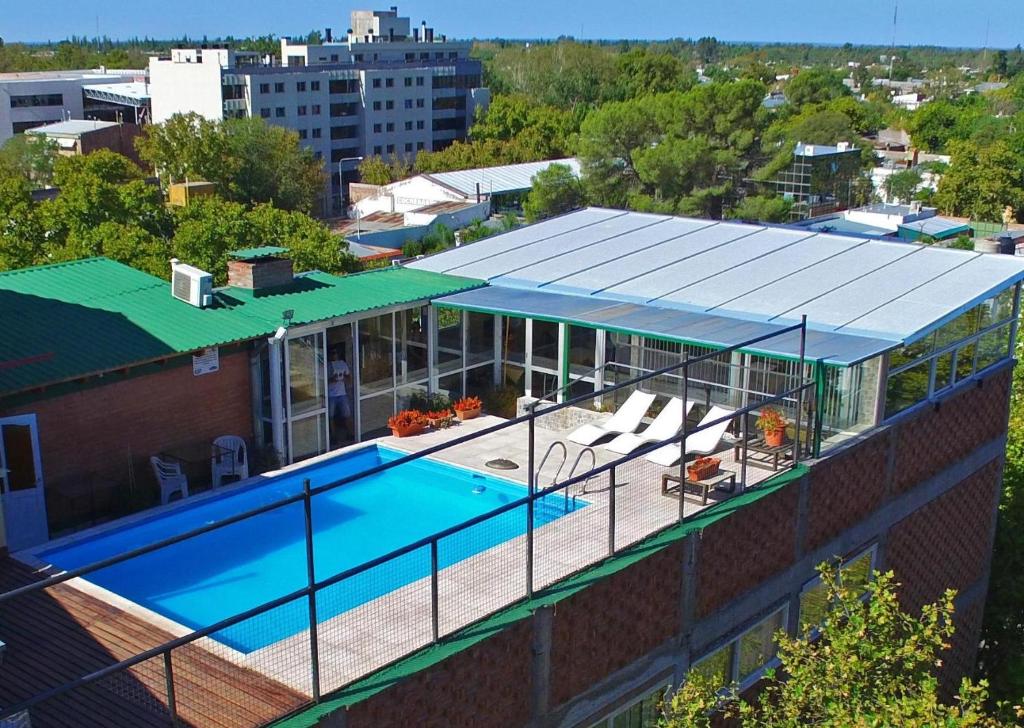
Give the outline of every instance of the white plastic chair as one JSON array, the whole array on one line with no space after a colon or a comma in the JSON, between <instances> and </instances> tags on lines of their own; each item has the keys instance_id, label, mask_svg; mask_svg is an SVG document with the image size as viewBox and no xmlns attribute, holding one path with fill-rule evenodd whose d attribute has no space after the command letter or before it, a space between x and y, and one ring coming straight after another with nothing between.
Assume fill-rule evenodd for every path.
<instances>
[{"instance_id":1,"label":"white plastic chair","mask_svg":"<svg viewBox=\"0 0 1024 728\"><path fill-rule=\"evenodd\" d=\"M645 414L654 400L656 395L635 390L610 418L602 423L592 424L585 424L573 431L568 437L569 441L586 446L592 445L605 437L635 431L640 425Z\"/></svg>"},{"instance_id":2,"label":"white plastic chair","mask_svg":"<svg viewBox=\"0 0 1024 728\"><path fill-rule=\"evenodd\" d=\"M642 433L623 433L604 446L608 450L622 454L628 454L644 444L666 440L675 436L682 427L684 419L694 405L694 401L687 401L684 408L683 402L679 398L673 397L647 428Z\"/></svg>"},{"instance_id":3,"label":"white plastic chair","mask_svg":"<svg viewBox=\"0 0 1024 728\"><path fill-rule=\"evenodd\" d=\"M212 485L214 489L219 488L227 477L235 477L239 480L245 480L249 475L246 441L241 437L232 435L218 436L213 442L211 461ZM229 451L232 455L225 455L224 450Z\"/></svg>"},{"instance_id":4,"label":"white plastic chair","mask_svg":"<svg viewBox=\"0 0 1024 728\"><path fill-rule=\"evenodd\" d=\"M158 456L151 456L150 462L160 487L161 503L165 505L169 502L174 494L178 494L180 499L186 499L189 495L187 476L182 472L180 463L163 459Z\"/></svg>"},{"instance_id":5,"label":"white plastic chair","mask_svg":"<svg viewBox=\"0 0 1024 728\"><path fill-rule=\"evenodd\" d=\"M709 455L717 450L723 436L731 423L731 419L726 419L721 422L686 436L685 454ZM658 448L646 456L647 460L656 464L669 467L679 462L680 456L680 445L676 443ZM699 426L730 416L734 411L713 405L698 425Z\"/></svg>"}]
</instances>

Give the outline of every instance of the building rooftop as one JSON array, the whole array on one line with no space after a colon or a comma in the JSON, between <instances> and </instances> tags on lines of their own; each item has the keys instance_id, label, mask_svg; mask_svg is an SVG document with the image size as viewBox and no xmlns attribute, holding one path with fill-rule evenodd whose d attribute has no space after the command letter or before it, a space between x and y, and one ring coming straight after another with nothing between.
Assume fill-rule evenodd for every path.
<instances>
[{"instance_id":1,"label":"building rooftop","mask_svg":"<svg viewBox=\"0 0 1024 728\"><path fill-rule=\"evenodd\" d=\"M125 77L127 83L132 76L145 76L145 70L103 69L79 69L75 70L54 70L0 73L0 82L34 81L49 80L67 80L88 79L107 80L114 77Z\"/></svg>"},{"instance_id":2,"label":"building rooftop","mask_svg":"<svg viewBox=\"0 0 1024 728\"><path fill-rule=\"evenodd\" d=\"M236 259L243 260L252 260L262 258L280 256L289 253L289 248L278 246L260 246L229 251L229 256Z\"/></svg>"},{"instance_id":3,"label":"building rooftop","mask_svg":"<svg viewBox=\"0 0 1024 728\"><path fill-rule=\"evenodd\" d=\"M601 304L628 303L649 307L669 321L683 312L747 322L789 326L807 314L809 328L821 332L886 340L893 346L914 341L1014 283L1024 279L1024 261L1002 256L773 227L589 208L411 262L410 268L485 279L492 285L595 299ZM707 333L722 336L713 326Z\"/></svg>"},{"instance_id":4,"label":"building rooftop","mask_svg":"<svg viewBox=\"0 0 1024 728\"><path fill-rule=\"evenodd\" d=\"M835 233L853 235L862 235L866 237L884 237L894 235L894 230L890 227L881 227L845 219L840 213L820 218L814 218L810 220L792 223L792 227L805 229L823 233Z\"/></svg>"},{"instance_id":5,"label":"building rooftop","mask_svg":"<svg viewBox=\"0 0 1024 728\"><path fill-rule=\"evenodd\" d=\"M144 104L150 102L150 95L149 84L143 81L129 81L131 82L117 83L87 84L82 87L86 97L102 100L114 100L131 105Z\"/></svg>"},{"instance_id":6,"label":"building rooftop","mask_svg":"<svg viewBox=\"0 0 1024 728\"><path fill-rule=\"evenodd\" d=\"M479 184L479 193L489 195L528 190L532 185L532 178L539 172L545 170L554 163L568 165L576 176L580 176L580 164L575 158L551 160L440 173L425 174L424 176L469 197L475 196Z\"/></svg>"},{"instance_id":7,"label":"building rooftop","mask_svg":"<svg viewBox=\"0 0 1024 728\"><path fill-rule=\"evenodd\" d=\"M801 142L797 142L794 149L794 155L808 157L825 156L837 154L842 154L854 152L859 152L858 148L843 142L838 145L808 144Z\"/></svg>"},{"instance_id":8,"label":"building rooftop","mask_svg":"<svg viewBox=\"0 0 1024 728\"><path fill-rule=\"evenodd\" d=\"M341 277L318 272L297 275L292 286L269 293L233 287L215 290L213 306L201 310L171 296L169 282L105 258L95 258L0 273L0 308L5 311L4 337L0 341L0 393L7 394L136 365L188 352L272 334L282 323L283 310L294 310L293 326L403 303L429 299L480 285L479 281L401 268L389 268Z\"/></svg>"},{"instance_id":9,"label":"building rooftop","mask_svg":"<svg viewBox=\"0 0 1024 728\"><path fill-rule=\"evenodd\" d=\"M90 132L118 126L117 122L93 120L69 120L45 125L27 130L27 133L57 136L77 137Z\"/></svg>"},{"instance_id":10,"label":"building rooftop","mask_svg":"<svg viewBox=\"0 0 1024 728\"><path fill-rule=\"evenodd\" d=\"M940 216L934 216L898 225L900 229L929 236L934 238L941 239L961 234L969 234L971 228L967 223Z\"/></svg>"}]
</instances>

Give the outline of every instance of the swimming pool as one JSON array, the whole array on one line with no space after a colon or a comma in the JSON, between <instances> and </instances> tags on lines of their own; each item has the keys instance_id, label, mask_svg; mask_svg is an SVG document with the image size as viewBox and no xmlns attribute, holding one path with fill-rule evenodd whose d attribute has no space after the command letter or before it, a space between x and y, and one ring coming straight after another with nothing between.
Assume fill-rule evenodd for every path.
<instances>
[{"instance_id":1,"label":"swimming pool","mask_svg":"<svg viewBox=\"0 0 1024 728\"><path fill-rule=\"evenodd\" d=\"M87 575L87 580L188 627L202 628L301 588L306 584L304 509L301 501ZM422 458L317 495L312 500L316 579L322 580L526 496L526 487L515 482ZM405 455L379 446L370 446L177 508L40 553L38 558L63 569L75 568L182 533L301 492L303 479L309 478L314 488ZM318 593L318 621L322 621L430 574L430 550L426 546ZM247 654L308 628L307 602L303 599L213 635L219 641ZM476 525L439 547L439 568L444 568L525 532L525 505ZM535 505L535 525L541 526L567 513L564 499L549 495Z\"/></svg>"}]
</instances>

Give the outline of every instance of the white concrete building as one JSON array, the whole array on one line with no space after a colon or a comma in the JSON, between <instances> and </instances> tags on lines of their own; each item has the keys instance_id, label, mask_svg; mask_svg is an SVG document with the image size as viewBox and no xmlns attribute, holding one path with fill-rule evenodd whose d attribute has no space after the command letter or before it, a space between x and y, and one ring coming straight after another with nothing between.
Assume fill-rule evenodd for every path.
<instances>
[{"instance_id":1,"label":"white concrete building","mask_svg":"<svg viewBox=\"0 0 1024 728\"><path fill-rule=\"evenodd\" d=\"M252 53L245 54L225 48L175 49L168 58L151 59L150 73L154 122L161 122L176 113L196 112L210 119L253 116L296 130L302 142L323 160L332 177L325 210L339 207L345 186L355 179L359 158L371 155L413 158L421 150L438 150L465 136L477 110L489 103L489 92L481 87L482 63L469 58L471 43L449 41L424 25L411 29L409 19L398 16L396 7L386 11L354 11L345 39L336 41L328 28L322 45L294 44L287 39L281 40L281 65Z\"/></svg>"},{"instance_id":2,"label":"white concrete building","mask_svg":"<svg viewBox=\"0 0 1024 728\"><path fill-rule=\"evenodd\" d=\"M0 145L14 135L35 127L71 119L106 118L105 112L110 110L105 104L87 97L83 87L97 84L110 85L136 82L146 74L141 70L116 70L97 69L93 70L82 70L6 73L0 74Z\"/></svg>"}]
</instances>

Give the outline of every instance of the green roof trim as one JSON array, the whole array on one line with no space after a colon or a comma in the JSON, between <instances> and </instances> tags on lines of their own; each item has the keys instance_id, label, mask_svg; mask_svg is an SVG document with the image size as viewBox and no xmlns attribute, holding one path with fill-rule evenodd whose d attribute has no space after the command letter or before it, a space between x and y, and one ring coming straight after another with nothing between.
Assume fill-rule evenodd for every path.
<instances>
[{"instance_id":1,"label":"green roof trim","mask_svg":"<svg viewBox=\"0 0 1024 728\"><path fill-rule=\"evenodd\" d=\"M289 248L277 246L262 246L229 251L228 255L234 259L245 260L251 260L268 257L274 257L281 256L289 252Z\"/></svg>"},{"instance_id":2,"label":"green roof trim","mask_svg":"<svg viewBox=\"0 0 1024 728\"><path fill-rule=\"evenodd\" d=\"M340 277L319 272L299 274L291 285L262 292L232 287L215 290L213 305L202 310L172 297L169 282L105 258L93 258L0 273L0 310L4 311L4 334L0 341L0 396L136 365L215 346L271 335L283 322L282 312L293 310L292 327L430 299L483 285L483 281L398 267L385 268Z\"/></svg>"},{"instance_id":3,"label":"green roof trim","mask_svg":"<svg viewBox=\"0 0 1024 728\"><path fill-rule=\"evenodd\" d=\"M271 724L275 728L313 728L325 716L360 702L411 676L471 647L517 622L527 618L539 608L555 604L665 548L691 534L702 530L742 508L774 493L805 476L810 469L805 465L799 464L792 469L776 476L730 499L716 503L679 524L668 528L594 566L553 585L535 595L533 599L524 599L446 638L325 697L320 702Z\"/></svg>"}]
</instances>

